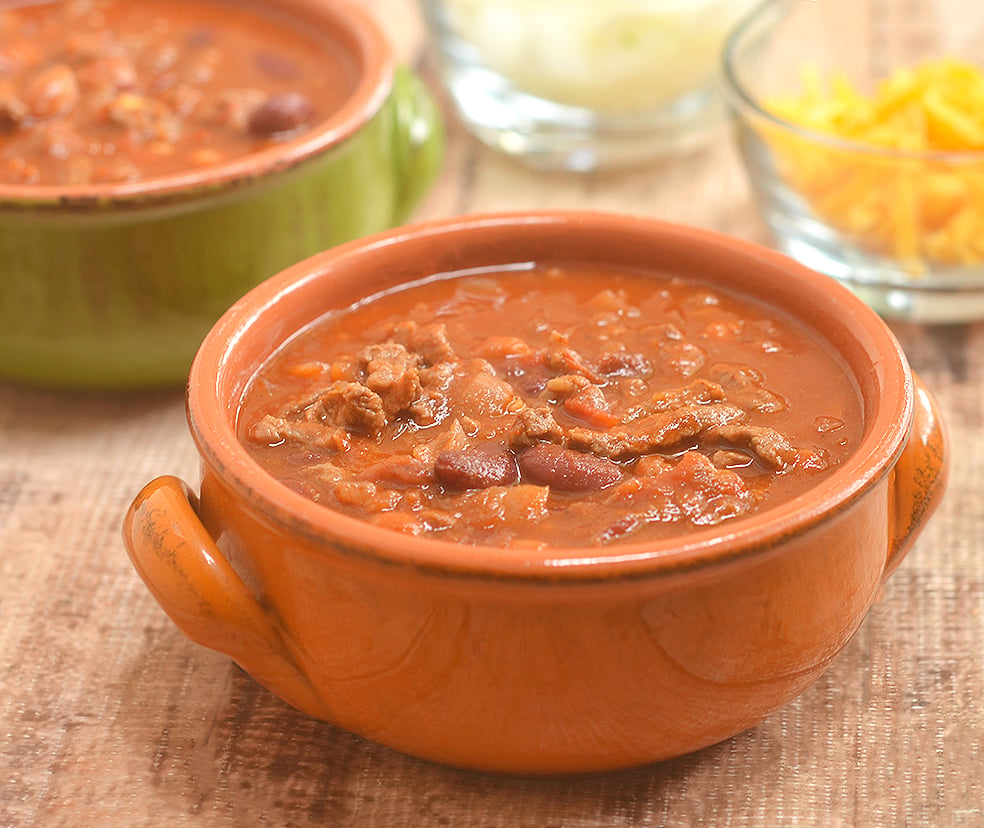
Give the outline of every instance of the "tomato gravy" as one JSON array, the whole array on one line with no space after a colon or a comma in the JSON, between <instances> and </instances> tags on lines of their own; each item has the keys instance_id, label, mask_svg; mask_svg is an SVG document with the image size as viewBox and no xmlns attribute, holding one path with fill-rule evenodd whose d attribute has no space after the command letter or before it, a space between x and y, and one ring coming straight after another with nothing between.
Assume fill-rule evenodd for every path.
<instances>
[{"instance_id":1,"label":"tomato gravy","mask_svg":"<svg viewBox=\"0 0 984 828\"><path fill-rule=\"evenodd\" d=\"M0 184L85 186L129 182L208 167L241 157L300 134L335 111L354 90L354 68L330 41L272 15L261 14L250 4L219 3L208 0L62 0L58 2L0 6Z\"/></svg>"},{"instance_id":2,"label":"tomato gravy","mask_svg":"<svg viewBox=\"0 0 984 828\"><path fill-rule=\"evenodd\" d=\"M801 494L843 462L857 447L864 426L858 388L835 354L803 325L753 301L702 284L648 274L544 266L525 270L472 274L426 280L327 315L294 337L262 367L248 389L239 424L241 440L258 464L289 487L330 508L391 529L472 544L502 545L594 546L687 534L697 528L734 520Z\"/></svg>"}]
</instances>

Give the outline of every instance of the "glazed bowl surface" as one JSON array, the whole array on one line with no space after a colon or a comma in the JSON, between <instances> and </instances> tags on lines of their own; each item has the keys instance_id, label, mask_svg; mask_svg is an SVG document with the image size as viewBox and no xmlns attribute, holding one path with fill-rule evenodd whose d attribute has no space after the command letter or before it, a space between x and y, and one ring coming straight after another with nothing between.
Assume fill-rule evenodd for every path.
<instances>
[{"instance_id":1,"label":"glazed bowl surface","mask_svg":"<svg viewBox=\"0 0 984 828\"><path fill-rule=\"evenodd\" d=\"M984 176L984 125L977 102L984 91L984 69L977 47L984 29L984 15L976 4L929 2L910 8L890 5L868 13L846 0L816 3L793 0L766 0L739 24L728 39L723 58L723 82L739 150L755 197L779 248L811 267L841 280L885 317L932 323L955 323L984 318L984 216L980 194Z\"/></svg>"},{"instance_id":2,"label":"glazed bowl surface","mask_svg":"<svg viewBox=\"0 0 984 828\"><path fill-rule=\"evenodd\" d=\"M311 35L347 69L349 90L340 104L304 133L276 141L254 153L182 172L170 172L128 182L61 185L48 183L0 183L0 378L32 384L67 387L120 388L181 385L203 336L232 302L264 278L324 248L403 222L436 176L444 143L439 112L419 78L402 66L374 20L354 3L311 0L251 0L235 9L269 16Z\"/></svg>"},{"instance_id":3,"label":"glazed bowl surface","mask_svg":"<svg viewBox=\"0 0 984 828\"><path fill-rule=\"evenodd\" d=\"M124 520L124 539L135 568L170 617L196 642L228 654L274 693L312 715L417 757L458 766L511 773L556 773L604 770L653 762L706 747L750 727L797 695L821 674L858 629L883 584L913 543L943 493L948 463L944 428L932 396L913 376L896 341L879 317L844 287L774 251L719 234L626 215L561 211L460 217L401 228L325 251L266 281L233 306L207 336L190 370L187 417L203 463L199 493L172 476L155 479L138 494ZM334 512L275 480L247 454L236 430L249 380L280 346L319 316L376 292L428 276L532 261L564 262L665 273L733 288L799 320L837 352L856 387L864 412L863 438L852 456L806 494L730 523L696 529L680 538L603 547L472 547L396 532Z\"/></svg>"}]
</instances>

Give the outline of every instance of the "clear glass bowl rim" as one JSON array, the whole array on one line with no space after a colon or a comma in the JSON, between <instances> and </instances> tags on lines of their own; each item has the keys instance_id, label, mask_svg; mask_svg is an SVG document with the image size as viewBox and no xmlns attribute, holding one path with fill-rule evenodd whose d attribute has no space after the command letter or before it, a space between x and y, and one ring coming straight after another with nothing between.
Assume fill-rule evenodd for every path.
<instances>
[{"instance_id":1,"label":"clear glass bowl rim","mask_svg":"<svg viewBox=\"0 0 984 828\"><path fill-rule=\"evenodd\" d=\"M739 67L741 51L746 39L780 23L784 16L803 4L803 0L763 0L736 24L726 39L722 55L722 75L725 94L736 111L749 110L759 118L801 138L837 151L854 153L868 157L902 161L918 161L954 164L978 164L984 162L984 150L955 151L933 150L927 151L891 149L849 140L798 125L778 116L767 108L739 79ZM823 0L816 0L818 6Z\"/></svg>"}]
</instances>

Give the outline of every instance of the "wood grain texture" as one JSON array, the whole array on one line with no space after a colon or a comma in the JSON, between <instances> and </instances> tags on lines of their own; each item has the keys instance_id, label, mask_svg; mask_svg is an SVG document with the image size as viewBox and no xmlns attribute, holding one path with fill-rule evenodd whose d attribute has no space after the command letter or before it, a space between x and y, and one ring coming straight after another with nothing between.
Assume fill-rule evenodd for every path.
<instances>
[{"instance_id":1,"label":"wood grain texture","mask_svg":"<svg viewBox=\"0 0 984 828\"><path fill-rule=\"evenodd\" d=\"M129 395L67 394L0 385L0 826L267 826L549 828L644 826L843 826L984 826L984 509L984 323L950 328L894 326L916 370L940 400L955 449L949 494L855 638L818 683L756 728L689 757L628 772L553 780L496 777L453 770L413 760L290 710L222 656L192 644L164 616L127 561L120 538L120 519L141 485L163 472L197 481L197 459L185 426L181 391ZM726 134L694 154L621 175L538 175L477 146L450 118L446 169L417 217L523 207L584 206L657 215L767 242ZM392 35L404 60L420 68L437 94L432 68L423 54L422 27L411 0L364 0Z\"/></svg>"}]
</instances>

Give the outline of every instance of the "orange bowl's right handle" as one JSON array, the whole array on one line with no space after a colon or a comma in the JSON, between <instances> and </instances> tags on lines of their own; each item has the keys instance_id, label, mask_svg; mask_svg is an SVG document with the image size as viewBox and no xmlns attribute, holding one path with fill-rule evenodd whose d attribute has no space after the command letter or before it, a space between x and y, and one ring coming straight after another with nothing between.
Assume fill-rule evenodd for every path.
<instances>
[{"instance_id":1,"label":"orange bowl's right handle","mask_svg":"<svg viewBox=\"0 0 984 828\"><path fill-rule=\"evenodd\" d=\"M949 473L949 446L945 428L937 401L918 377L914 375L915 395L915 406L912 430L908 441L892 473L891 488L892 495L890 520L893 533L883 576L884 581L896 570L942 499Z\"/></svg>"},{"instance_id":2,"label":"orange bowl's right handle","mask_svg":"<svg viewBox=\"0 0 984 828\"><path fill-rule=\"evenodd\" d=\"M169 617L193 642L228 654L261 683L299 709L324 718L324 704L292 658L278 624L232 568L199 518L196 498L187 485L176 477L161 476L145 486L132 503L123 521L123 537L130 559L141 578Z\"/></svg>"}]
</instances>

